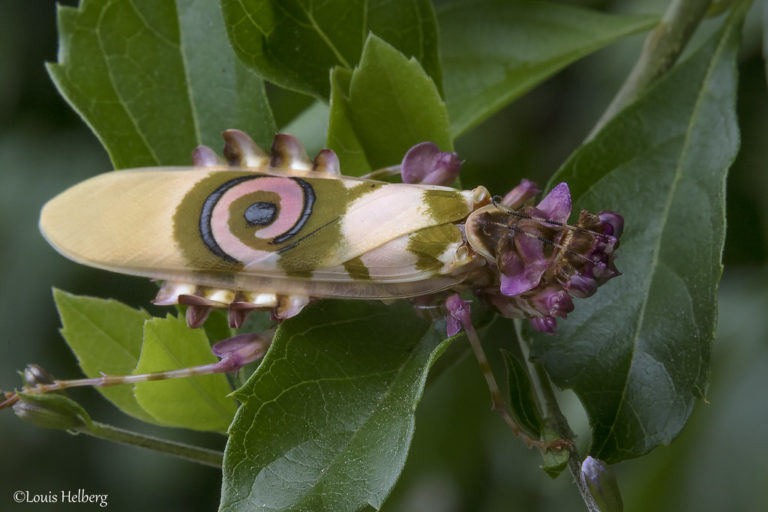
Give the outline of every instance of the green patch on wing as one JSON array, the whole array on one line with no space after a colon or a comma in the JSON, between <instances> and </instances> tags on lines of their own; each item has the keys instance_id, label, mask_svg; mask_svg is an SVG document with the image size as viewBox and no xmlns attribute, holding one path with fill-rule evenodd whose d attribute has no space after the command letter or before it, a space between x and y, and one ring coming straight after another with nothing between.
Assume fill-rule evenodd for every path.
<instances>
[{"instance_id":1,"label":"green patch on wing","mask_svg":"<svg viewBox=\"0 0 768 512\"><path fill-rule=\"evenodd\" d=\"M347 190L347 201L351 202L366 194L378 189L387 183L381 182L363 181L358 185L351 188Z\"/></svg>"},{"instance_id":2,"label":"green patch on wing","mask_svg":"<svg viewBox=\"0 0 768 512\"><path fill-rule=\"evenodd\" d=\"M471 213L470 208L464 196L458 191L447 189L431 189L424 192L424 207L429 215L434 219L436 224L443 224L456 222L466 217Z\"/></svg>"},{"instance_id":3,"label":"green patch on wing","mask_svg":"<svg viewBox=\"0 0 768 512\"><path fill-rule=\"evenodd\" d=\"M362 262L362 258L363 257L359 256L345 262L344 262L343 266L351 278L357 280L369 280L371 279L369 270L367 266Z\"/></svg>"},{"instance_id":4,"label":"green patch on wing","mask_svg":"<svg viewBox=\"0 0 768 512\"><path fill-rule=\"evenodd\" d=\"M456 225L452 224L443 224L436 226L430 227L417 231L410 236L408 244L408 251L417 257L416 268L422 271L437 273L443 268L444 263L439 259L451 245L462 241L462 236L460 231Z\"/></svg>"},{"instance_id":5,"label":"green patch on wing","mask_svg":"<svg viewBox=\"0 0 768 512\"><path fill-rule=\"evenodd\" d=\"M186 194L177 208L174 217L174 239L192 269L197 270L207 270L225 272L232 272L242 269L242 264L228 261L214 254L205 244L200 233L200 219L204 203L211 193L226 182L237 177L250 175L254 173L227 171L213 171L201 180Z\"/></svg>"},{"instance_id":6,"label":"green patch on wing","mask_svg":"<svg viewBox=\"0 0 768 512\"><path fill-rule=\"evenodd\" d=\"M280 255L278 262L279 266L289 275L297 277L308 277L313 270L323 267L331 248L335 249L343 243L343 236L341 232L341 222L350 201L349 197L349 190L345 188L343 181L338 179L304 178L312 187L315 195L315 202L311 213L307 221L299 232L293 236L279 249Z\"/></svg>"}]
</instances>

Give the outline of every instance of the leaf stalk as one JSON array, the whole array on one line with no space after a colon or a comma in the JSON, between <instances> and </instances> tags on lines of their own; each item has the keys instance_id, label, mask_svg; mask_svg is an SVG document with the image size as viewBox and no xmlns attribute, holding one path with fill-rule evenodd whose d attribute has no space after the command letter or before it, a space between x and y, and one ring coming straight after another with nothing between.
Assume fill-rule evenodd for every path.
<instances>
[{"instance_id":1,"label":"leaf stalk","mask_svg":"<svg viewBox=\"0 0 768 512\"><path fill-rule=\"evenodd\" d=\"M146 435L94 421L87 427L78 428L75 432L86 434L98 438L119 443L143 448L170 455L189 461L221 469L223 461L223 452L177 442Z\"/></svg>"}]
</instances>

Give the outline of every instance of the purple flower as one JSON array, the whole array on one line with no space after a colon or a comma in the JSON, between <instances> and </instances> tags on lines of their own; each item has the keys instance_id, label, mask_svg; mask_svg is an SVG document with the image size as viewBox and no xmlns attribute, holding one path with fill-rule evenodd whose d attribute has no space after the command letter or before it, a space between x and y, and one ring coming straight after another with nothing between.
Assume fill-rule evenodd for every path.
<instances>
[{"instance_id":1,"label":"purple flower","mask_svg":"<svg viewBox=\"0 0 768 512\"><path fill-rule=\"evenodd\" d=\"M401 164L401 176L404 183L438 185L450 185L458 176L461 164L457 154L452 152L442 152L437 145L431 142L424 142L411 147L404 157Z\"/></svg>"},{"instance_id":2,"label":"purple flower","mask_svg":"<svg viewBox=\"0 0 768 512\"><path fill-rule=\"evenodd\" d=\"M563 182L554 187L542 200L536 207L537 212L539 216L548 220L563 223L567 221L571 213L572 203L569 188L567 184Z\"/></svg>"},{"instance_id":3,"label":"purple flower","mask_svg":"<svg viewBox=\"0 0 768 512\"><path fill-rule=\"evenodd\" d=\"M501 255L501 260L499 265L499 269L501 273L501 281L500 290L502 294L512 296L518 295L529 290L537 285L539 277L531 275L531 272L526 272L525 264L520 256L516 253L511 251Z\"/></svg>"},{"instance_id":4,"label":"purple flower","mask_svg":"<svg viewBox=\"0 0 768 512\"><path fill-rule=\"evenodd\" d=\"M531 199L541 192L541 191L534 182L526 179L522 179L520 185L517 186L504 196L501 202L501 204L510 208L515 209L521 208L523 206Z\"/></svg>"},{"instance_id":5,"label":"purple flower","mask_svg":"<svg viewBox=\"0 0 768 512\"><path fill-rule=\"evenodd\" d=\"M228 338L218 342L211 347L212 352L224 362L231 366L230 370L235 370L260 358L265 354L271 343L271 337L253 333L244 333Z\"/></svg>"},{"instance_id":6,"label":"purple flower","mask_svg":"<svg viewBox=\"0 0 768 512\"><path fill-rule=\"evenodd\" d=\"M574 305L568 293L560 287L554 286L550 286L541 290L538 290L536 294L531 297L531 302L539 312L550 317L559 317L566 318L568 313L573 312Z\"/></svg>"},{"instance_id":7,"label":"purple flower","mask_svg":"<svg viewBox=\"0 0 768 512\"><path fill-rule=\"evenodd\" d=\"M461 299L457 293L447 298L445 303L449 313L446 327L448 336L454 336L460 331L465 324L471 321L470 310L469 303Z\"/></svg>"},{"instance_id":8,"label":"purple flower","mask_svg":"<svg viewBox=\"0 0 768 512\"><path fill-rule=\"evenodd\" d=\"M557 278L562 285L574 296L582 298L592 295L600 285L621 274L614 264L614 252L619 246L618 237L623 233L623 218L615 212L605 210L596 215L584 210L580 213L578 226L582 230L574 232L571 243L577 250L567 258L567 262L558 269Z\"/></svg>"},{"instance_id":9,"label":"purple flower","mask_svg":"<svg viewBox=\"0 0 768 512\"><path fill-rule=\"evenodd\" d=\"M501 276L500 292L505 295L518 295L538 286L544 274L550 266L553 254L543 240L548 240L547 231L550 230L549 226L531 218L518 217L511 229L514 233L515 252L507 252L500 254L499 269ZM571 198L567 184L561 182L534 208L530 206L524 216L548 220L558 223L566 222L571 212ZM524 187L529 190L536 190L535 184L527 181L516 188Z\"/></svg>"}]
</instances>

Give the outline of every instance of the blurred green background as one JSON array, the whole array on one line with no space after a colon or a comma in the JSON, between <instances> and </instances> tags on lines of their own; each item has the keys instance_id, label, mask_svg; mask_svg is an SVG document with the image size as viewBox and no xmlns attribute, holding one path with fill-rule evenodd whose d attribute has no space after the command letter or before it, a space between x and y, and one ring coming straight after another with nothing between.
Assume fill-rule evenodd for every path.
<instances>
[{"instance_id":1,"label":"blurred green background","mask_svg":"<svg viewBox=\"0 0 768 512\"><path fill-rule=\"evenodd\" d=\"M739 112L743 146L728 181L728 234L724 259L726 264L720 294L720 318L707 403L698 404L688 426L671 446L659 448L648 456L615 467L628 511L768 510L768 438L762 433L768 421L768 314L768 269L766 265L768 226L768 178L765 172L768 143L768 99L764 61L761 55L761 2L748 16L740 67ZM51 296L52 285L79 294L118 298L134 306L147 308L156 288L148 281L87 269L64 260L45 243L37 228L37 215L44 201L88 176L109 170L111 165L95 137L58 95L42 64L56 59L55 2L0 0L0 169L0 285L0 389L12 389L20 383L15 372L34 361L62 379L80 376L73 357L57 332L59 324ZM554 481L538 469L540 458L512 436L490 410L487 390L474 360L466 359L440 378L428 390L417 413L416 434L406 468L385 510L411 512L584 510L567 472ZM40 495L67 489L109 494L109 510L215 510L219 499L220 472L148 452L21 423L10 411L0 412L0 510L85 510L85 506L13 504L12 493L17 489ZM495 193L505 192L487 178L501 166L516 178L525 176L543 183L585 137L633 63L645 35L623 41L568 68L457 141L457 151L465 161L464 186L484 184ZM91 389L72 393L97 420L166 437L222 448L223 438L149 426L122 415ZM661 13L666 1L645 1L569 2L612 11ZM565 393L564 408L587 443L587 423L572 395ZM291 118L290 102L286 103L277 120Z\"/></svg>"}]
</instances>

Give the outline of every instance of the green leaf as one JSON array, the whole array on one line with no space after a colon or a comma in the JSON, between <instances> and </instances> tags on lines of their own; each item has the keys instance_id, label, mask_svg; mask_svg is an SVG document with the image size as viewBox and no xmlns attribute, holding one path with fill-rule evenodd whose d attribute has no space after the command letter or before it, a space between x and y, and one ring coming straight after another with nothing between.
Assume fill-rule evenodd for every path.
<instances>
[{"instance_id":1,"label":"green leaf","mask_svg":"<svg viewBox=\"0 0 768 512\"><path fill-rule=\"evenodd\" d=\"M335 151L340 160L343 175L360 176L373 170L366 157L364 148L356 133L352 118L352 113L349 103L349 89L352 73L344 68L336 67L331 74L331 92L329 118L327 137L327 146Z\"/></svg>"},{"instance_id":2,"label":"green leaf","mask_svg":"<svg viewBox=\"0 0 768 512\"><path fill-rule=\"evenodd\" d=\"M229 326L228 314L226 310L219 309L217 310L212 310L209 315L202 328L204 331L208 340L215 342L231 337L236 333ZM176 305L176 307L184 311L178 314L179 317L185 317L186 309L185 307Z\"/></svg>"},{"instance_id":3,"label":"green leaf","mask_svg":"<svg viewBox=\"0 0 768 512\"><path fill-rule=\"evenodd\" d=\"M231 422L237 407L235 401L227 396L232 391L225 374L219 374L159 381L142 382L135 385L136 400L159 424L206 431L225 431ZM214 363L218 360L212 353L204 330L187 328L184 319L168 315L165 319L155 318L146 322L144 328L144 342L139 363L134 373L151 373Z\"/></svg>"},{"instance_id":4,"label":"green leaf","mask_svg":"<svg viewBox=\"0 0 768 512\"><path fill-rule=\"evenodd\" d=\"M543 421L535 401L532 383L524 362L520 360L516 354L502 349L502 353L507 371L508 378L509 404L515 420L527 432L538 438L541 433Z\"/></svg>"},{"instance_id":5,"label":"green leaf","mask_svg":"<svg viewBox=\"0 0 768 512\"><path fill-rule=\"evenodd\" d=\"M401 53L381 39L373 35L366 42L360 64L350 76L344 71L334 71L332 78L333 85L328 140L329 147L337 152L345 174L360 175L369 171L399 163L409 148L420 142L433 141L445 152L453 149L449 129L448 116L437 87L415 59L408 59ZM365 165L361 160L364 155Z\"/></svg>"},{"instance_id":6,"label":"green leaf","mask_svg":"<svg viewBox=\"0 0 768 512\"><path fill-rule=\"evenodd\" d=\"M768 8L764 7L763 10L763 35L762 42L763 52L763 56L765 67L765 76L768 81Z\"/></svg>"},{"instance_id":7,"label":"green leaf","mask_svg":"<svg viewBox=\"0 0 768 512\"><path fill-rule=\"evenodd\" d=\"M574 389L587 410L593 431L592 455L610 463L641 455L674 438L685 424L696 400L705 393L716 314L716 292L722 268L721 257L725 232L725 176L738 150L739 136L735 115L736 75L735 70L741 18L733 15L716 34L687 61L677 66L643 96L607 124L592 141L578 150L551 180L569 182L577 210L613 209L626 218L618 265L623 274L601 288L595 296L578 304L555 338L536 334L531 355L543 363L557 386Z\"/></svg>"},{"instance_id":8,"label":"green leaf","mask_svg":"<svg viewBox=\"0 0 768 512\"><path fill-rule=\"evenodd\" d=\"M324 301L309 305L300 315L282 324L263 363L237 395L243 403L230 430L230 437L225 453L221 510L285 510L340 511L379 508L402 470L413 433L415 408L421 397L429 367L445 348L442 334L415 313L409 304L402 302L387 306L377 303Z\"/></svg>"},{"instance_id":9,"label":"green leaf","mask_svg":"<svg viewBox=\"0 0 768 512\"><path fill-rule=\"evenodd\" d=\"M221 146L221 130L237 127L250 133L257 142L268 145L275 128L260 78L238 61L228 42L219 5L208 0L163 0L148 2L83 0L79 8L59 7L58 17L60 40L58 63L48 65L48 70L61 93L98 136L116 168L161 165L181 165L190 163L190 153L199 144Z\"/></svg>"},{"instance_id":10,"label":"green leaf","mask_svg":"<svg viewBox=\"0 0 768 512\"><path fill-rule=\"evenodd\" d=\"M370 32L374 33L408 56L415 56L435 81L441 83L437 39L437 24L430 0L327 0L322 2L313 0L267 0L263 1L221 0L230 38L239 57L268 80L278 85L326 99L330 93L329 74L331 69L337 66L350 70L359 62L362 48Z\"/></svg>"},{"instance_id":11,"label":"green leaf","mask_svg":"<svg viewBox=\"0 0 768 512\"><path fill-rule=\"evenodd\" d=\"M80 366L85 375L91 378L100 377L104 374L113 375L128 375L135 369L141 353L143 325L151 316L143 310L136 310L115 300L107 300L70 294L54 288L54 298L62 323L61 333L78 360ZM95 388L107 399L125 413L145 421L151 421L152 417L143 410L134 397L132 385L121 385L111 387Z\"/></svg>"},{"instance_id":12,"label":"green leaf","mask_svg":"<svg viewBox=\"0 0 768 512\"><path fill-rule=\"evenodd\" d=\"M542 464L541 468L546 474L552 478L557 478L564 469L566 469L571 453L567 450L554 451L550 450L542 454ZM553 442L562 438L554 430L545 426L543 429L542 440L549 442Z\"/></svg>"},{"instance_id":13,"label":"green leaf","mask_svg":"<svg viewBox=\"0 0 768 512\"><path fill-rule=\"evenodd\" d=\"M438 32L437 20L431 0L369 0L367 10L368 30L393 46L407 56L415 58L437 86L439 91L442 87L442 75L439 55Z\"/></svg>"},{"instance_id":14,"label":"green leaf","mask_svg":"<svg viewBox=\"0 0 768 512\"><path fill-rule=\"evenodd\" d=\"M440 30L440 52L443 64L445 96L451 121L451 134L456 137L464 133L567 65L625 36L651 28L657 21L657 17L645 16L611 15L563 4L525 1L504 2L496 0L463 0L451 3L437 11Z\"/></svg>"}]
</instances>

